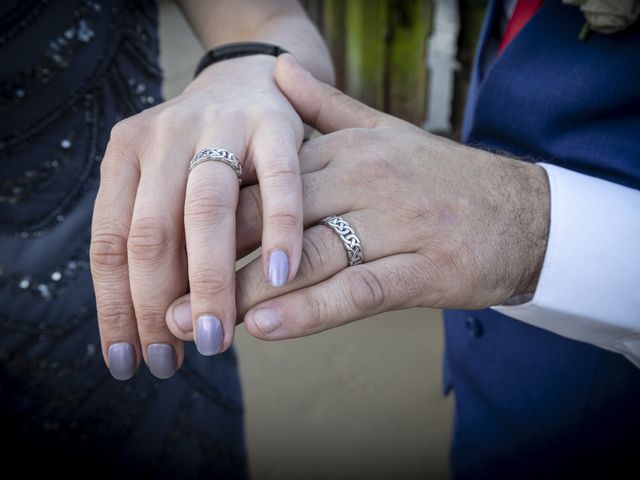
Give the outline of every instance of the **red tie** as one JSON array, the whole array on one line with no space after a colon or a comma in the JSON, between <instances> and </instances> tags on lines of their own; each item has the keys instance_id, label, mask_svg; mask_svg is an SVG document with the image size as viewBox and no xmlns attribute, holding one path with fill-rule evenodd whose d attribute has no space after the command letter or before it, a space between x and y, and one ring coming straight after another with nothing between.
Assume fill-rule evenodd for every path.
<instances>
[{"instance_id":1,"label":"red tie","mask_svg":"<svg viewBox=\"0 0 640 480\"><path fill-rule=\"evenodd\" d=\"M499 47L500 53L504 49L519 32L533 16L542 4L543 0L518 0L512 15L508 23Z\"/></svg>"}]
</instances>

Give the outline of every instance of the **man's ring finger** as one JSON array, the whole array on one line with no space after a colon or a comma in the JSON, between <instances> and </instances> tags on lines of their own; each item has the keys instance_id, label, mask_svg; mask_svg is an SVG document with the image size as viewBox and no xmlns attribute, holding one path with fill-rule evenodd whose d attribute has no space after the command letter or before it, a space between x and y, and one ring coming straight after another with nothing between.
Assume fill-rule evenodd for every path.
<instances>
[{"instance_id":1,"label":"man's ring finger","mask_svg":"<svg viewBox=\"0 0 640 480\"><path fill-rule=\"evenodd\" d=\"M344 246L346 251L350 266L358 265L364 263L363 252L360 241L355 232L348 222L341 217L334 215L321 219L319 223L329 227L338 235Z\"/></svg>"}]
</instances>

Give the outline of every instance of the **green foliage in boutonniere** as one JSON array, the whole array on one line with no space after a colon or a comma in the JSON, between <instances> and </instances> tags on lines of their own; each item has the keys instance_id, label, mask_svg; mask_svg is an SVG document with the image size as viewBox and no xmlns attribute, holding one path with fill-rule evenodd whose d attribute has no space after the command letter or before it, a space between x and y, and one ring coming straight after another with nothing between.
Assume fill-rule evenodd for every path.
<instances>
[{"instance_id":1,"label":"green foliage in boutonniere","mask_svg":"<svg viewBox=\"0 0 640 480\"><path fill-rule=\"evenodd\" d=\"M635 22L640 14L640 0L563 0L563 3L580 7L586 18L586 22L580 33L579 38L585 41L590 30L605 34L611 34L625 29Z\"/></svg>"}]
</instances>

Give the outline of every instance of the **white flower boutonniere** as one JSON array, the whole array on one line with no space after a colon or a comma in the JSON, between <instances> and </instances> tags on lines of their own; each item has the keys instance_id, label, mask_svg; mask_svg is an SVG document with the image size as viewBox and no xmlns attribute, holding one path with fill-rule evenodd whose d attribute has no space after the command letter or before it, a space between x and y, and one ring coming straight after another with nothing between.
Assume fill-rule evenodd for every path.
<instances>
[{"instance_id":1,"label":"white flower boutonniere","mask_svg":"<svg viewBox=\"0 0 640 480\"><path fill-rule=\"evenodd\" d=\"M580 34L579 38L584 41L591 29L599 33L609 34L624 30L636 21L640 14L640 0L563 0L563 3L580 7L585 16L587 21Z\"/></svg>"}]
</instances>

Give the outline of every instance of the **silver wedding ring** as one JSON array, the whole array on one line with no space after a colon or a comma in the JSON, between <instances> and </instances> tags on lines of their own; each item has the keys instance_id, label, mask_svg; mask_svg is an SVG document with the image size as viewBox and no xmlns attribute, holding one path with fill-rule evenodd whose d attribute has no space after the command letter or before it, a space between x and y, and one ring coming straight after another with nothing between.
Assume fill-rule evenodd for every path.
<instances>
[{"instance_id":1,"label":"silver wedding ring","mask_svg":"<svg viewBox=\"0 0 640 480\"><path fill-rule=\"evenodd\" d=\"M363 252L360 241L353 229L344 219L338 216L332 215L321 220L319 223L329 227L338 235L344 246L346 251L350 266L358 265L364 263L363 256Z\"/></svg>"},{"instance_id":2,"label":"silver wedding ring","mask_svg":"<svg viewBox=\"0 0 640 480\"><path fill-rule=\"evenodd\" d=\"M198 164L208 161L218 161L227 165L233 169L238 179L241 184L243 172L241 164L235 155L227 150L220 148L207 148L200 151L191 159L188 171L190 173Z\"/></svg>"}]
</instances>

